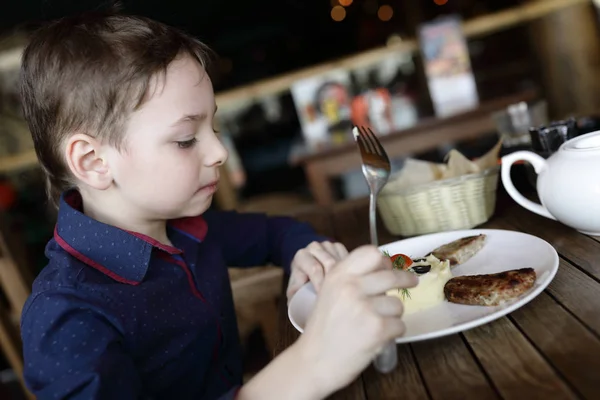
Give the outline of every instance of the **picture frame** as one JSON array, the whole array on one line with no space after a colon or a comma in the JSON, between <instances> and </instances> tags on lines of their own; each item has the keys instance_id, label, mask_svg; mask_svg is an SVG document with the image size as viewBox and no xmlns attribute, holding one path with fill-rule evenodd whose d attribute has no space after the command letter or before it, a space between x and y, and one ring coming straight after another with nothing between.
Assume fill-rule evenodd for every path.
<instances>
[{"instance_id":1,"label":"picture frame","mask_svg":"<svg viewBox=\"0 0 600 400\"><path fill-rule=\"evenodd\" d=\"M479 97L475 78L472 70L468 45L462 27L462 19L457 15L447 15L420 25L418 29L419 46L423 60L428 87L436 116L441 117L451 116L476 107L479 103Z\"/></svg>"},{"instance_id":2,"label":"picture frame","mask_svg":"<svg viewBox=\"0 0 600 400\"><path fill-rule=\"evenodd\" d=\"M8 46L0 47L0 114L14 116L12 117L22 118L21 106L19 98L18 89L19 74L21 63L21 57L24 50L24 45Z\"/></svg>"},{"instance_id":3,"label":"picture frame","mask_svg":"<svg viewBox=\"0 0 600 400\"><path fill-rule=\"evenodd\" d=\"M33 142L28 128L26 122L23 117L19 92L19 75L20 71L22 54L25 48L25 41L23 37L15 35L10 37L0 38L0 157L8 157L21 155L33 149Z\"/></svg>"}]
</instances>

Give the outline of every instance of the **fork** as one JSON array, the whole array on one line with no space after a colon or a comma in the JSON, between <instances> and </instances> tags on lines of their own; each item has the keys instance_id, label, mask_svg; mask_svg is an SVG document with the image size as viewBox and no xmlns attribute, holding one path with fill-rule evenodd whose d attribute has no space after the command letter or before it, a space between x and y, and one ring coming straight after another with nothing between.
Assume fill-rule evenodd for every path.
<instances>
[{"instance_id":1,"label":"fork","mask_svg":"<svg viewBox=\"0 0 600 400\"><path fill-rule=\"evenodd\" d=\"M391 169L389 159L384 149L374 133L369 127L359 126L355 126L352 131L359 148L362 160L362 170L370 190L369 224L371 244L378 246L378 239L376 225L376 202L378 194L388 181ZM375 358L374 363L375 368L380 372L387 373L393 370L397 364L397 351L395 341L390 341Z\"/></svg>"}]
</instances>

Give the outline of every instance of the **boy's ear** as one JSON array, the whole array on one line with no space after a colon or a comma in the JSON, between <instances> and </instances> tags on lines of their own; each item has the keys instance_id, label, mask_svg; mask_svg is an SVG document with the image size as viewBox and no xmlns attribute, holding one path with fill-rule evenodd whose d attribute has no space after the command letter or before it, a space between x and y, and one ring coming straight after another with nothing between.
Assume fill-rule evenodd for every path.
<instances>
[{"instance_id":1,"label":"boy's ear","mask_svg":"<svg viewBox=\"0 0 600 400\"><path fill-rule=\"evenodd\" d=\"M99 141L89 135L78 133L71 136L68 140L66 144L65 154L67 163L71 172L79 181L99 190L104 190L109 188L113 181L113 178L109 167L101 155L101 145Z\"/></svg>"}]
</instances>

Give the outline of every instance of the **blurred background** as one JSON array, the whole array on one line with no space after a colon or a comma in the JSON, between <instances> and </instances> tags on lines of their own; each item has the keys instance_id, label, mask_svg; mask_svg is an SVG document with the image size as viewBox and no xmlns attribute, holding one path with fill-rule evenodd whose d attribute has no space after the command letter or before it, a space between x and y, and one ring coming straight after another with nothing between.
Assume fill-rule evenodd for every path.
<instances>
[{"instance_id":1,"label":"blurred background","mask_svg":"<svg viewBox=\"0 0 600 400\"><path fill-rule=\"evenodd\" d=\"M600 40L598 1L587 0L227 0L186 1L122 0L123 12L144 15L183 29L206 43L216 52L214 85L217 96L219 133L231 152L213 208L288 214L299 207L332 204L369 195L351 133L352 125L369 125L381 138L393 159L394 172L400 171L408 157L440 163L453 147L471 159L482 156L502 138L502 154L534 146L527 128L570 118L582 133L598 128L600 105ZM3 234L0 238L0 268L10 265L13 272L0 271L0 346L0 399L21 397L18 316L32 279L45 264L44 247L51 236L56 212L47 205L41 176L26 125L22 119L16 87L21 52L29 31L45 21L107 5L106 1L26 0L18 2L4 2L0 16L0 215ZM248 377L268 361L274 338L274 323L264 315L279 301L281 276L266 267L248 271L231 269L242 339L245 345ZM264 287L276 288L265 298Z\"/></svg>"}]
</instances>

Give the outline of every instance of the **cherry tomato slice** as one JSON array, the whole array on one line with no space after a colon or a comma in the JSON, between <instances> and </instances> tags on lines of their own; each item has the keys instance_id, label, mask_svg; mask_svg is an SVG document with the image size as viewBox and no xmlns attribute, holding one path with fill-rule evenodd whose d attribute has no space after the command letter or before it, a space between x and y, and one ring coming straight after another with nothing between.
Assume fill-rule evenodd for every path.
<instances>
[{"instance_id":1,"label":"cherry tomato slice","mask_svg":"<svg viewBox=\"0 0 600 400\"><path fill-rule=\"evenodd\" d=\"M412 259L406 255L402 254L396 254L390 257L391 260L394 268L397 269L407 270L413 263Z\"/></svg>"}]
</instances>

